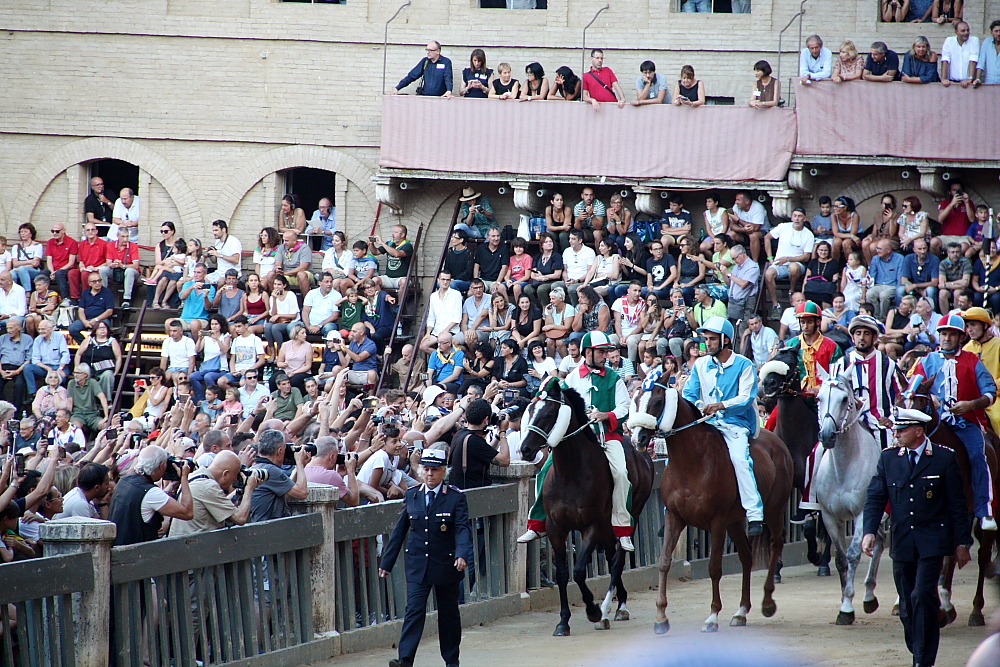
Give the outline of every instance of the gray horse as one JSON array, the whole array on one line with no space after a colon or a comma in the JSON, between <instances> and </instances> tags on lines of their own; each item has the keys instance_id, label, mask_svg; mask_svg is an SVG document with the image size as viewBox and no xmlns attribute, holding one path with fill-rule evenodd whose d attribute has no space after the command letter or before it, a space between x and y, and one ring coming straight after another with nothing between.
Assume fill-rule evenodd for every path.
<instances>
[{"instance_id":1,"label":"gray horse","mask_svg":"<svg viewBox=\"0 0 1000 667\"><path fill-rule=\"evenodd\" d=\"M850 625L856 620L853 604L855 575L860 559L863 528L863 512L869 483L876 471L880 453L879 443L861 422L860 402L855 399L849 379L844 375L824 381L818 394L819 438L826 451L813 482L817 499L822 508L822 517L828 533L835 546L835 563L840 577L842 589L842 604L836 621L836 625ZM878 608L878 601L874 593L879 562L884 545L884 534L880 529L865 582L864 612L870 614ZM845 534L847 521L854 521L854 532L848 547Z\"/></svg>"}]
</instances>

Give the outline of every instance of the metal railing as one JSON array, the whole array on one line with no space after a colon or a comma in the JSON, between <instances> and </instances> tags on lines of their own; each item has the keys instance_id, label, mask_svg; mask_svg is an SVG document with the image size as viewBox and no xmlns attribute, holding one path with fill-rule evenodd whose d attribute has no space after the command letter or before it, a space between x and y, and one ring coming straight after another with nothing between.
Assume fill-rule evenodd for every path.
<instances>
[{"instance_id":1,"label":"metal railing","mask_svg":"<svg viewBox=\"0 0 1000 667\"><path fill-rule=\"evenodd\" d=\"M76 650L73 611L73 594L94 590L94 570L91 554L75 554L35 559L0 565L0 643L0 666L74 667L76 663ZM8 604L15 607L15 618L8 612Z\"/></svg>"},{"instance_id":2,"label":"metal railing","mask_svg":"<svg viewBox=\"0 0 1000 667\"><path fill-rule=\"evenodd\" d=\"M191 667L243 660L248 666L257 663L259 656L314 641L311 580L308 550L324 541L322 516L314 513L111 549L112 619L112 653L119 667Z\"/></svg>"},{"instance_id":3,"label":"metal railing","mask_svg":"<svg viewBox=\"0 0 1000 667\"><path fill-rule=\"evenodd\" d=\"M115 414L118 410L127 380L128 372L132 359L135 354L141 347L142 329L143 323L147 308L148 302L144 300L140 309L131 340L129 341L128 352L120 370L120 374L109 414Z\"/></svg>"},{"instance_id":4,"label":"metal railing","mask_svg":"<svg viewBox=\"0 0 1000 667\"><path fill-rule=\"evenodd\" d=\"M417 251L420 245L424 228L422 223L418 229L413 245L413 249L403 289L397 294L397 304L396 317L391 335L387 345L388 349L396 352L397 335L400 329L408 296L410 295L415 271ZM382 372L379 377L376 392L380 391L385 382L389 379L389 375L391 364L391 354L383 354ZM417 304L413 304L415 313Z\"/></svg>"},{"instance_id":5,"label":"metal railing","mask_svg":"<svg viewBox=\"0 0 1000 667\"><path fill-rule=\"evenodd\" d=\"M392 501L336 511L334 517L334 530L337 554L336 630L346 632L404 618L406 591L404 554L400 553L391 575L384 579L378 577L378 569L384 547L402 509L402 501ZM465 491L475 532L476 554L463 586L473 582L465 591L465 602L488 600L519 590L509 574L513 519L518 507L518 484L504 484Z\"/></svg>"}]
</instances>

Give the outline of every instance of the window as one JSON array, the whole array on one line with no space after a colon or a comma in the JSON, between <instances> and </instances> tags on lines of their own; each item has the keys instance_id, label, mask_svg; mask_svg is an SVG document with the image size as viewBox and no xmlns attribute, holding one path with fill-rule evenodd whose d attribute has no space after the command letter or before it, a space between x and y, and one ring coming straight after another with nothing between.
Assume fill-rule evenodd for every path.
<instances>
[{"instance_id":1,"label":"window","mask_svg":"<svg viewBox=\"0 0 1000 667\"><path fill-rule=\"evenodd\" d=\"M707 96L705 101L706 106L712 105L725 106L735 106L735 98L731 97Z\"/></svg>"},{"instance_id":2,"label":"window","mask_svg":"<svg viewBox=\"0 0 1000 667\"><path fill-rule=\"evenodd\" d=\"M676 11L681 12L714 13L751 13L751 0L677 0Z\"/></svg>"},{"instance_id":3,"label":"window","mask_svg":"<svg viewBox=\"0 0 1000 667\"><path fill-rule=\"evenodd\" d=\"M100 177L105 183L104 195L113 202L117 200L122 189L127 187L132 189L134 193L138 196L139 176L139 166L118 159L104 159L88 163L89 176L88 181L88 196L89 194L89 179ZM103 237L107 235L110 226L102 224L98 226L99 235Z\"/></svg>"},{"instance_id":4,"label":"window","mask_svg":"<svg viewBox=\"0 0 1000 667\"><path fill-rule=\"evenodd\" d=\"M486 9L547 9L547 0L479 0L479 7Z\"/></svg>"},{"instance_id":5,"label":"window","mask_svg":"<svg viewBox=\"0 0 1000 667\"><path fill-rule=\"evenodd\" d=\"M319 201L324 198L329 200L332 207L331 216L336 218L335 180L336 176L334 172L320 169L301 167L287 170L281 173L284 177L284 193L294 195L297 199L297 205L303 209L307 220L311 219L314 213L318 211ZM314 250L319 250L323 239L319 237L311 237ZM343 229L343 223L339 223L337 229Z\"/></svg>"}]
</instances>

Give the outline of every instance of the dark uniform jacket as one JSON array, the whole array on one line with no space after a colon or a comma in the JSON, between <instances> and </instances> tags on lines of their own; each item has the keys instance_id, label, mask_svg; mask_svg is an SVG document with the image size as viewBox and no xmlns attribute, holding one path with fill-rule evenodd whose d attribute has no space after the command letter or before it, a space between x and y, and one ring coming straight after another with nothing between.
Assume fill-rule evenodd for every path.
<instances>
[{"instance_id":1,"label":"dark uniform jacket","mask_svg":"<svg viewBox=\"0 0 1000 667\"><path fill-rule=\"evenodd\" d=\"M471 525L467 500L463 492L455 487L442 483L429 511L426 505L426 485L421 485L407 490L403 509L386 546L380 568L391 572L405 538L406 540L405 558L406 578L408 582L435 585L457 583L464 577L453 565L458 556L471 563L473 558Z\"/></svg>"},{"instance_id":2,"label":"dark uniform jacket","mask_svg":"<svg viewBox=\"0 0 1000 667\"><path fill-rule=\"evenodd\" d=\"M927 441L925 450L911 473L907 450L901 447L882 450L876 473L869 486L864 512L864 534L877 533L885 505L889 501L892 538L891 558L895 560L912 562L925 557L953 555L957 546L971 544L970 523L960 470L953 450Z\"/></svg>"}]
</instances>

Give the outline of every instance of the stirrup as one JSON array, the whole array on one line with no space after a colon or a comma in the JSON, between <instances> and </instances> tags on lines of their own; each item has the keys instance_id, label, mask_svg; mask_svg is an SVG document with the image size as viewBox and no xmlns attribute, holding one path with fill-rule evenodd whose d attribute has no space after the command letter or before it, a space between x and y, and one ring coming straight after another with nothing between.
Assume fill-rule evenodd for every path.
<instances>
[{"instance_id":1,"label":"stirrup","mask_svg":"<svg viewBox=\"0 0 1000 667\"><path fill-rule=\"evenodd\" d=\"M547 533L540 533L532 529L528 529L524 534L517 538L517 543L527 543L540 538L544 537Z\"/></svg>"},{"instance_id":2,"label":"stirrup","mask_svg":"<svg viewBox=\"0 0 1000 667\"><path fill-rule=\"evenodd\" d=\"M799 508L794 516L788 521L794 525L803 525L818 512L810 509Z\"/></svg>"}]
</instances>

